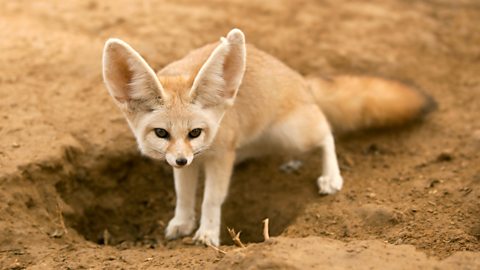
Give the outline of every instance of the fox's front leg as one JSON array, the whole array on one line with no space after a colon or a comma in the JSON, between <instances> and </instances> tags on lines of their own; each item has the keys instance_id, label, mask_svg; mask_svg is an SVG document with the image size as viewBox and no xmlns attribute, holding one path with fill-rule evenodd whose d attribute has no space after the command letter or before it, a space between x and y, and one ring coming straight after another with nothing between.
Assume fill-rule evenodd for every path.
<instances>
[{"instance_id":1,"label":"fox's front leg","mask_svg":"<svg viewBox=\"0 0 480 270\"><path fill-rule=\"evenodd\" d=\"M228 151L216 152L214 157L208 158L205 163L205 172L206 176L204 196L202 206L200 226L195 235L194 238L197 242L218 246L220 242L221 207L227 195L235 157L235 152L232 150Z\"/></svg>"},{"instance_id":2,"label":"fox's front leg","mask_svg":"<svg viewBox=\"0 0 480 270\"><path fill-rule=\"evenodd\" d=\"M197 164L194 163L189 166L181 169L174 168L174 177L176 196L176 200L175 215L170 221L166 229L166 239L173 239L190 234L196 228L195 211L195 204L196 190L198 179L199 168Z\"/></svg>"}]
</instances>

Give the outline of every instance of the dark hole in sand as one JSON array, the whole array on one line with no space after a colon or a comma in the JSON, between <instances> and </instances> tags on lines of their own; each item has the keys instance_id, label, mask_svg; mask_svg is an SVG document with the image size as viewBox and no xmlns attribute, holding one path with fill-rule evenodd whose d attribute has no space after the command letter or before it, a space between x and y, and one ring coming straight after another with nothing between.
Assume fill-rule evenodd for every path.
<instances>
[{"instance_id":1,"label":"dark hole in sand","mask_svg":"<svg viewBox=\"0 0 480 270\"><path fill-rule=\"evenodd\" d=\"M56 184L59 194L73 210L64 214L67 225L73 228L88 240L98 244L119 245L145 245L154 247L159 242L164 242L164 228L173 214L175 202L172 169L162 162L155 161L131 153L124 155L103 156L93 159L86 157L77 157L68 176ZM237 231L242 231L241 239L246 243L263 241L262 228L262 220L268 217L270 221L270 235L275 236L283 232L302 210L308 201L318 196L315 181L316 175L306 172L288 174L277 169L283 161L279 159L264 159L260 162L250 161L236 167L232 181L229 196L222 209L223 218L221 228L223 244L232 244L227 232L227 227L233 228ZM197 195L197 219L200 214L200 206L203 189L203 180Z\"/></svg>"}]
</instances>

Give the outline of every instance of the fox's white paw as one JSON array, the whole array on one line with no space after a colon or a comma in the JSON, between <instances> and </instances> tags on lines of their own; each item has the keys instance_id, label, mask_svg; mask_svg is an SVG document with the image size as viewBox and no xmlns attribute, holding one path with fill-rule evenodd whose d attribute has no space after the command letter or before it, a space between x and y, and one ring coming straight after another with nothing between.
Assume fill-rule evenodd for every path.
<instances>
[{"instance_id":1,"label":"fox's white paw","mask_svg":"<svg viewBox=\"0 0 480 270\"><path fill-rule=\"evenodd\" d=\"M201 227L200 227L195 234L194 238L193 239L195 242L207 245L219 246L220 241L219 240L219 232L215 232L214 230L206 230Z\"/></svg>"},{"instance_id":2,"label":"fox's white paw","mask_svg":"<svg viewBox=\"0 0 480 270\"><path fill-rule=\"evenodd\" d=\"M175 239L179 237L185 236L191 234L192 232L195 228L195 220L194 218L186 219L181 219L173 217L170 221L165 231L166 238L169 240Z\"/></svg>"},{"instance_id":3,"label":"fox's white paw","mask_svg":"<svg viewBox=\"0 0 480 270\"><path fill-rule=\"evenodd\" d=\"M341 175L339 174L335 174L337 175L322 176L317 179L317 183L319 188L319 193L322 194L333 194L341 190L343 183L343 179Z\"/></svg>"}]
</instances>

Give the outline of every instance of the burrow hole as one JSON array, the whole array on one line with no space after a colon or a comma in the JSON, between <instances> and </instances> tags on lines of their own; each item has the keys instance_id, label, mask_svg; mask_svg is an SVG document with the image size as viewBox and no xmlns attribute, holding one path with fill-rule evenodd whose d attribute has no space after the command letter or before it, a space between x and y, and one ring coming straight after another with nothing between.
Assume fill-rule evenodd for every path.
<instances>
[{"instance_id":1,"label":"burrow hole","mask_svg":"<svg viewBox=\"0 0 480 270\"><path fill-rule=\"evenodd\" d=\"M162 162L154 161L136 154L103 156L89 161L87 166L84 162L76 162L71 173L56 184L56 188L63 200L71 207L71 211L64 213L65 222L88 240L98 244L119 245L148 245L153 247L166 242L164 238L164 229L173 215L175 200L172 169ZM304 181L315 177L298 174L287 174L278 170L281 160L267 159L260 162L250 161L235 167L228 198L222 209L222 244L233 244L225 228L230 227L242 232L242 240L247 243L263 241L262 230L262 220L267 217L270 219L270 234L274 236L279 235L295 218L308 201L316 196L316 188L313 181ZM200 207L203 189L202 183L197 193L197 219L200 215Z\"/></svg>"}]
</instances>

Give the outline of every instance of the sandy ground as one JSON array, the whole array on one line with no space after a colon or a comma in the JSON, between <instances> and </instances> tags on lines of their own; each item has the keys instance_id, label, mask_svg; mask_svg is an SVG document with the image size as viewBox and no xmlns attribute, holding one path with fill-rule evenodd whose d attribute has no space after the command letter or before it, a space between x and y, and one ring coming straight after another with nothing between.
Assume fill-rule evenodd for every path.
<instances>
[{"instance_id":1,"label":"sandy ground","mask_svg":"<svg viewBox=\"0 0 480 270\"><path fill-rule=\"evenodd\" d=\"M0 1L0 269L145 269L170 268L265 269L372 268L385 269L480 269L480 3L476 1L433 0L425 1L240 1L142 1L6 1ZM234 26L245 31L248 42L276 56L304 75L372 74L414 83L438 100L438 109L422 122L395 130L338 136L338 151L346 187L335 196L318 196L314 180L320 172L320 151L295 157L304 165L294 173L283 173L278 167L292 157L274 157L245 163L236 168L229 198L223 209L223 255L210 248L191 245L189 239L167 242L162 235L165 225L173 214L174 200L172 173L164 164L141 157L121 113L115 108L101 81L101 53L104 41L109 37L119 37L133 45L156 70L197 47L216 40ZM241 239L248 245L245 249L234 247L226 232L226 226L242 231ZM272 240L262 244L262 219L270 218Z\"/></svg>"}]
</instances>

